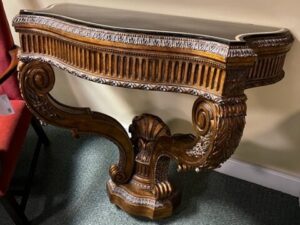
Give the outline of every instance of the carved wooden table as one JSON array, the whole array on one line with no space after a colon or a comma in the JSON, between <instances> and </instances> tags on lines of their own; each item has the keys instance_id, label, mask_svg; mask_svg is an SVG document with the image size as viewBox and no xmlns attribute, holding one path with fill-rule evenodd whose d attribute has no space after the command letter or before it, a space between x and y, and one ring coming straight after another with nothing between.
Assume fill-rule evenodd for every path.
<instances>
[{"instance_id":1,"label":"carved wooden table","mask_svg":"<svg viewBox=\"0 0 300 225\"><path fill-rule=\"evenodd\" d=\"M93 132L112 140L119 148L119 162L109 169L111 179L107 183L107 191L111 201L130 214L148 217L154 219L170 216L180 201L179 192L172 187L167 174L170 158L178 162L178 171L194 170L197 172L216 168L233 154L241 139L245 123L246 107L244 89L275 83L284 77L283 65L286 53L290 49L293 38L288 30L276 28L189 18L67 4L63 4L36 11L23 10L13 20L16 31L20 33L21 51L19 56L21 61L19 77L23 96L32 112L39 118L47 123L71 129L75 136L79 133ZM131 139L118 121L106 115L83 108L70 107L57 101L49 94L55 82L55 75L51 66L57 67L81 78L100 83L120 87L159 91L184 93L198 96L192 111L192 120L197 136L190 134L178 134L172 135L167 125L155 115L145 114L135 117L129 128Z\"/></svg>"}]
</instances>

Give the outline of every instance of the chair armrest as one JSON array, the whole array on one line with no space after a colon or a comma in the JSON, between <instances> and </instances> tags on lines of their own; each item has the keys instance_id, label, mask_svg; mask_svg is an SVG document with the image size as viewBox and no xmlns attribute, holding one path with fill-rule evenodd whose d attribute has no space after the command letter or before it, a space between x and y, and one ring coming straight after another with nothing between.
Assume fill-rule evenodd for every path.
<instances>
[{"instance_id":1,"label":"chair armrest","mask_svg":"<svg viewBox=\"0 0 300 225\"><path fill-rule=\"evenodd\" d=\"M18 57L17 56L19 48L16 46L11 50L10 49L9 53L11 57L11 62L7 69L1 74L0 75L0 84L1 84L12 74L17 70L18 61Z\"/></svg>"}]
</instances>

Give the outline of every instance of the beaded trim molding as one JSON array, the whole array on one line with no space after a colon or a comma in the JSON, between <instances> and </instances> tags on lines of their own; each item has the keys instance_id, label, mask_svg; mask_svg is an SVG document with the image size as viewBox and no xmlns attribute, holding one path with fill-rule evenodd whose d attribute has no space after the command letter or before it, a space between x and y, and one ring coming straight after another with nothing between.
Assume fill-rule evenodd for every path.
<instances>
[{"instance_id":1,"label":"beaded trim molding","mask_svg":"<svg viewBox=\"0 0 300 225\"><path fill-rule=\"evenodd\" d=\"M112 193L119 196L120 197L126 199L126 201L127 201L133 204L138 205L147 206L153 208L158 208L163 207L163 203L160 202L153 199L144 198L133 196L123 189L119 187L110 179L108 182L108 185Z\"/></svg>"},{"instance_id":2,"label":"beaded trim molding","mask_svg":"<svg viewBox=\"0 0 300 225\"><path fill-rule=\"evenodd\" d=\"M28 24L32 24L46 26L54 29L84 37L95 39L115 42L119 42L127 44L140 45L156 47L178 48L196 50L217 54L223 57L229 58L234 57L251 57L256 56L252 49L248 48L245 42L241 41L240 45L231 46L215 41L208 40L179 37L147 34L129 33L107 30L100 28L94 28L76 24L49 17L32 15L18 15L13 20L13 26L20 26Z\"/></svg>"}]
</instances>

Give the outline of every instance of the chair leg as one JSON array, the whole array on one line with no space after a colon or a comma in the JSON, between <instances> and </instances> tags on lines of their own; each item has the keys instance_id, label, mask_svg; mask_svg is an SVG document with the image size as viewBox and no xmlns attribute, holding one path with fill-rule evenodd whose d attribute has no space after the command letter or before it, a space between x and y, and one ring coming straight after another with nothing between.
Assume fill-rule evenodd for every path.
<instances>
[{"instance_id":1,"label":"chair leg","mask_svg":"<svg viewBox=\"0 0 300 225\"><path fill-rule=\"evenodd\" d=\"M47 146L51 143L50 142L43 129L39 121L34 117L32 117L31 124L39 138L40 138L43 144Z\"/></svg>"},{"instance_id":2,"label":"chair leg","mask_svg":"<svg viewBox=\"0 0 300 225\"><path fill-rule=\"evenodd\" d=\"M24 212L30 192L31 186L36 168L40 151L42 144L46 145L47 147L50 143L49 140L44 131L39 121L34 117L33 117L31 121L31 124L33 128L38 136L38 141L36 145L32 161L30 167L27 181L26 182L25 187L23 191L18 191L17 194L21 194L22 196L21 202L19 205L15 198L13 194L9 192L4 196L0 199L0 201L16 225L30 225L30 223L24 213Z\"/></svg>"},{"instance_id":3,"label":"chair leg","mask_svg":"<svg viewBox=\"0 0 300 225\"><path fill-rule=\"evenodd\" d=\"M16 225L30 225L30 223L24 213L15 199L10 193L8 193L3 197L1 198L1 202L4 207Z\"/></svg>"},{"instance_id":4,"label":"chair leg","mask_svg":"<svg viewBox=\"0 0 300 225\"><path fill-rule=\"evenodd\" d=\"M10 190L11 195L14 196L18 196L22 197L21 199L20 206L19 204L20 209L24 211L26 207L26 206L30 193L33 180L37 165L40 152L43 143L41 142L43 141L41 136L39 136L37 143L35 147L34 153L31 162L27 178L24 188L25 189L19 190ZM47 137L43 131L43 130L39 122L36 119L32 121L32 124L35 130L40 130L43 132L40 134L44 135L45 139L44 141L49 144L48 138ZM36 131L37 133L40 131ZM36 125L37 123L37 127Z\"/></svg>"},{"instance_id":5,"label":"chair leg","mask_svg":"<svg viewBox=\"0 0 300 225\"><path fill-rule=\"evenodd\" d=\"M22 197L20 205L20 208L24 211L26 207L27 201L30 194L32 184L38 161L40 151L42 143L41 139L39 138L36 145L30 167L28 175Z\"/></svg>"}]
</instances>

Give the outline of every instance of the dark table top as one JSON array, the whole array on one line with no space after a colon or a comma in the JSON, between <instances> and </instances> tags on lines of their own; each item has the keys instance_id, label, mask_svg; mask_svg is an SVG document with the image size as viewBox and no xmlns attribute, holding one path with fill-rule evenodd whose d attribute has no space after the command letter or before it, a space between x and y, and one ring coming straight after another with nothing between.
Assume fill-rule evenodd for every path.
<instances>
[{"instance_id":1,"label":"dark table top","mask_svg":"<svg viewBox=\"0 0 300 225\"><path fill-rule=\"evenodd\" d=\"M228 42L235 41L237 36L240 35L250 33L260 34L278 32L282 29L278 28L265 26L259 26L251 24L234 23L187 17L175 16L142 12L107 8L83 5L71 4L57 4L41 10L22 10L20 14L27 14L38 15L57 18L72 22L86 25L86 26L103 28L105 29L129 32L166 35L189 37L195 38L218 39Z\"/></svg>"}]
</instances>

